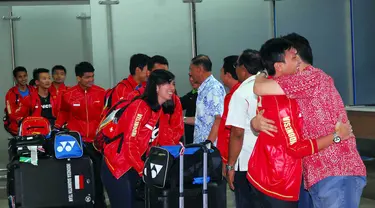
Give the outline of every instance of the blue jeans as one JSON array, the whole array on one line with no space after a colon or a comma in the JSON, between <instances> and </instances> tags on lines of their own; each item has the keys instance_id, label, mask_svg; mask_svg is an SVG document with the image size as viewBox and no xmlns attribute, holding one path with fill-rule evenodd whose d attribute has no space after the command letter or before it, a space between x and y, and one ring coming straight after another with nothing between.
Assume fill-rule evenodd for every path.
<instances>
[{"instance_id":1,"label":"blue jeans","mask_svg":"<svg viewBox=\"0 0 375 208\"><path fill-rule=\"evenodd\" d=\"M300 192L299 202L298 204L298 208L314 208L313 204L312 199L309 192L304 188L304 184L303 180L302 180Z\"/></svg>"},{"instance_id":2,"label":"blue jeans","mask_svg":"<svg viewBox=\"0 0 375 208\"><path fill-rule=\"evenodd\" d=\"M366 176L332 176L324 179L315 184L311 187L309 191L311 195L315 208L358 208L360 203L362 192L366 184Z\"/></svg>"}]
</instances>

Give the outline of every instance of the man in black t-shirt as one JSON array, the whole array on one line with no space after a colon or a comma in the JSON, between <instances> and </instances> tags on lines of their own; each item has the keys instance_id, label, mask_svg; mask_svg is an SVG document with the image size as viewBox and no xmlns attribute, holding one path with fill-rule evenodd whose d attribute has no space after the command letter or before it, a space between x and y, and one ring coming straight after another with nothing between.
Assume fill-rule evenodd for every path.
<instances>
[{"instance_id":1,"label":"man in black t-shirt","mask_svg":"<svg viewBox=\"0 0 375 208\"><path fill-rule=\"evenodd\" d=\"M50 95L49 93L47 97L44 97L39 94L38 93L41 103L41 110L42 108L41 115L42 117L47 118L50 122L51 126L55 126L54 125L56 119L53 115L52 106L50 99Z\"/></svg>"},{"instance_id":2,"label":"man in black t-shirt","mask_svg":"<svg viewBox=\"0 0 375 208\"><path fill-rule=\"evenodd\" d=\"M48 90L50 87L52 82L51 79L48 69L40 68L36 69L35 69L33 74L37 87L37 92L35 92L32 96L34 109L33 114L33 116L41 116L49 120L52 127L53 126L54 126L55 121L58 110L57 102L56 101L57 97L56 96L52 97L49 92Z\"/></svg>"}]
</instances>

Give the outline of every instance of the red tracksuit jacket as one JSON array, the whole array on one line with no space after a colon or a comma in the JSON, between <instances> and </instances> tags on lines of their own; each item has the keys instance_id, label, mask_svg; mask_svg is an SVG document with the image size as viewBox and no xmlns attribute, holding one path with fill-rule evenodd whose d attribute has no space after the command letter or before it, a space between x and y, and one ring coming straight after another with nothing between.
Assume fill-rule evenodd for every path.
<instances>
[{"instance_id":1,"label":"red tracksuit jacket","mask_svg":"<svg viewBox=\"0 0 375 208\"><path fill-rule=\"evenodd\" d=\"M166 145L174 145L178 144L180 140L184 133L183 113L182 106L180 100L178 96L174 94L172 98L173 103L174 101L175 107L174 111L172 115L163 113L162 114L160 118L160 127L158 143L157 145L163 146ZM145 87L142 87L137 90L132 91L134 92L129 93L126 99L130 101L134 99L136 97L144 93Z\"/></svg>"},{"instance_id":2,"label":"red tracksuit jacket","mask_svg":"<svg viewBox=\"0 0 375 208\"><path fill-rule=\"evenodd\" d=\"M41 105L41 101L37 91L36 90L33 94L32 92L32 106L34 107L33 111L32 116L41 116L42 109ZM57 117L59 111L59 107L61 106L57 105L60 103L60 98L57 96L52 96L50 93L50 103L52 107L52 115L55 117Z\"/></svg>"},{"instance_id":3,"label":"red tracksuit jacket","mask_svg":"<svg viewBox=\"0 0 375 208\"><path fill-rule=\"evenodd\" d=\"M316 153L318 149L316 140L302 140L301 136L302 118L297 104L295 100L288 99L285 95L280 96L260 96L258 99L258 111L265 110L263 116L274 121L279 131L272 137L261 131L259 135L248 164L248 170L247 177L252 185L265 194L278 199L288 201L298 201L299 197L300 189L302 178L302 157Z\"/></svg>"},{"instance_id":4,"label":"red tracksuit jacket","mask_svg":"<svg viewBox=\"0 0 375 208\"><path fill-rule=\"evenodd\" d=\"M19 86L13 86L7 93L5 99L5 104L7 113L9 117L10 122L9 129L11 134L13 135L17 135L19 127L18 122L24 118L31 115L33 110L32 103L32 99L31 95L35 90L36 89L31 86L27 86L27 87L29 91L29 95L24 97L23 98L19 92L18 87Z\"/></svg>"},{"instance_id":5,"label":"red tracksuit jacket","mask_svg":"<svg viewBox=\"0 0 375 208\"><path fill-rule=\"evenodd\" d=\"M122 138L105 145L104 152L104 158L107 165L114 176L118 179L129 170L133 168L137 171L139 175L142 175L144 163L141 158L143 154L145 154L150 146L150 142L154 143L151 139L154 128L159 120L162 110L160 109L155 113L144 100L138 99L129 105L120 118L116 129L114 135L124 134Z\"/></svg>"},{"instance_id":6,"label":"red tracksuit jacket","mask_svg":"<svg viewBox=\"0 0 375 208\"><path fill-rule=\"evenodd\" d=\"M68 130L76 131L80 133L83 141L88 142L92 142L95 136L96 130L101 120L100 116L104 105L103 98L105 93L104 89L98 86L94 85L86 90L77 85L66 91L62 97L61 106L57 118L55 125L57 128L61 128L66 122Z\"/></svg>"}]
</instances>

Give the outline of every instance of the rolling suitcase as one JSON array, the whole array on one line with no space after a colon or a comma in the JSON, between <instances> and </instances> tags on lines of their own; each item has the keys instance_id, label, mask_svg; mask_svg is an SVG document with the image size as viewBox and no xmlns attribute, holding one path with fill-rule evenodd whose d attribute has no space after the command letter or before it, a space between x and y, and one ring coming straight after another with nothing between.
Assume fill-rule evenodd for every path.
<instances>
[{"instance_id":1,"label":"rolling suitcase","mask_svg":"<svg viewBox=\"0 0 375 208\"><path fill-rule=\"evenodd\" d=\"M53 158L40 159L37 167L31 164L14 161L8 164L8 168L7 187L9 203L10 207L15 208L62 208L64 207L89 208L93 207L94 192L95 186L94 182L92 162L90 158L85 156L81 158L68 160L57 160Z\"/></svg>"},{"instance_id":2,"label":"rolling suitcase","mask_svg":"<svg viewBox=\"0 0 375 208\"><path fill-rule=\"evenodd\" d=\"M145 208L170 208L174 207L187 208L215 208L226 207L226 194L224 198L220 193L220 190L225 191L226 184L224 180L216 182L210 182L211 179L208 175L208 155L211 151L211 143L207 143L188 145L185 150L181 143L182 148L174 147L163 147L169 150L175 158L179 157L178 161L179 168L178 173L179 177L177 185L173 182L167 187L161 189L146 184L145 195ZM184 187L184 181L187 181L184 177L184 155L189 155L196 152L198 147L203 150L203 168L202 172L203 177L197 177L193 180L195 184L187 184ZM145 162L145 170L147 170L146 165L149 163ZM168 175L168 179L172 176ZM176 153L176 148L179 150Z\"/></svg>"}]
</instances>

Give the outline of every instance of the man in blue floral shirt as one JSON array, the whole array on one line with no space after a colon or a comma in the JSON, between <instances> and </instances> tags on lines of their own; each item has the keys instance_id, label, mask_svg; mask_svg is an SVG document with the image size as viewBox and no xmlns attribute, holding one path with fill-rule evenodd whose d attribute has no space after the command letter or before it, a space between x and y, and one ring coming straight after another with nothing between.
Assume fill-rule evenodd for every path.
<instances>
[{"instance_id":1,"label":"man in blue floral shirt","mask_svg":"<svg viewBox=\"0 0 375 208\"><path fill-rule=\"evenodd\" d=\"M217 135L222 113L224 109L224 98L226 93L223 85L219 81L215 79L211 72L212 70L212 63L208 56L204 55L198 55L192 59L190 66L190 74L194 82L200 83L200 87L198 89L198 96L196 104L195 126L194 131L194 143L199 143L204 141L208 139L209 140L216 144Z\"/></svg>"}]
</instances>

